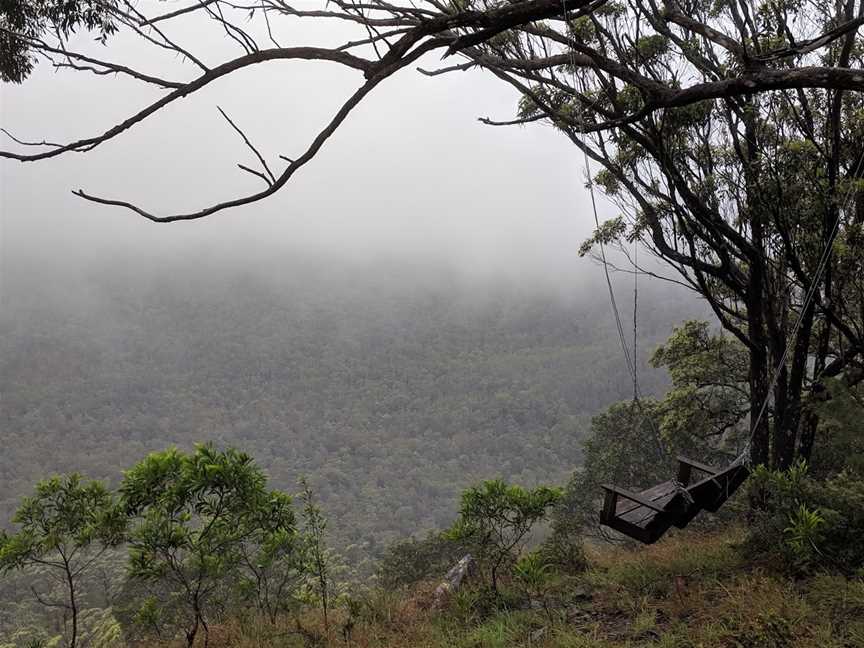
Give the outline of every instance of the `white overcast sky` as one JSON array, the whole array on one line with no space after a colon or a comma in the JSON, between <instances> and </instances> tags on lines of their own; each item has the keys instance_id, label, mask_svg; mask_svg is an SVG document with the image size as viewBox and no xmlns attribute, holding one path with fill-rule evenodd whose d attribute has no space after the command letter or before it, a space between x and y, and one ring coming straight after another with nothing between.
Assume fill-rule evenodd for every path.
<instances>
[{"instance_id":1,"label":"white overcast sky","mask_svg":"<svg viewBox=\"0 0 864 648\"><path fill-rule=\"evenodd\" d=\"M168 258L233 255L252 267L264 250L302 250L325 257L415 259L447 263L473 272L551 277L600 272L596 265L577 257L576 248L592 227L581 156L567 140L547 127L492 128L478 123L477 116L512 117L518 96L500 82L478 71L427 78L410 68L389 79L361 104L315 158L280 192L270 199L191 223L156 225L124 210L90 204L70 194L79 187L96 194L129 199L155 211L193 209L258 188L260 181L236 169L237 161L252 166L255 161L215 109L220 104L272 160L279 154L297 156L361 80L360 74L329 63L275 62L239 72L151 117L122 136L92 151L37 163L0 162L2 203L0 250L4 273L24 261L62 270L71 263L108 258L157 264ZM2 86L2 126L23 139L61 141L102 132L159 94L124 79L64 71L56 73L44 64L22 86ZM120 37L106 50L92 50L168 75L189 79L193 70ZM211 22L189 20L175 35L214 61L232 52L231 45ZM319 43L339 37L329 32L312 33L293 22L279 32L284 45ZM421 64L434 68L438 57L428 57ZM607 216L615 210L603 204Z\"/></svg>"}]
</instances>

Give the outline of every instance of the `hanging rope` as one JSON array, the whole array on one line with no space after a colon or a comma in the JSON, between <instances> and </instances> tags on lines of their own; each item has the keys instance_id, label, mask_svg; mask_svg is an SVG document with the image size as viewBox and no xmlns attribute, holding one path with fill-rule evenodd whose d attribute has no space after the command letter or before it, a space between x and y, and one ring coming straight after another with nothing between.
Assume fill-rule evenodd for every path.
<instances>
[{"instance_id":1,"label":"hanging rope","mask_svg":"<svg viewBox=\"0 0 864 648\"><path fill-rule=\"evenodd\" d=\"M634 239L633 244L633 259L634 281L633 320L633 347L634 369L633 380L634 400L638 399L638 379L637 375L638 369L638 365L636 360L638 357L638 327L637 323L638 305L638 279L639 275L638 264L638 241Z\"/></svg>"},{"instance_id":2,"label":"hanging rope","mask_svg":"<svg viewBox=\"0 0 864 648\"><path fill-rule=\"evenodd\" d=\"M603 241L598 242L605 280L621 349L629 375L632 377L633 384L634 402L637 407L643 423L647 420L654 434L660 458L665 459L668 455L660 432L651 416L646 412L642 402L642 394L638 379L638 374L636 366L637 339L637 317L636 310L638 303L637 283L634 287L633 342L633 354L629 349L610 274ZM573 135L583 155L586 182L590 197L595 226L599 231L600 225L596 196L590 162L586 146L579 135L585 132L584 107L580 101L578 114L581 130ZM573 48L569 48L571 83L575 93L577 87L576 64ZM569 32L573 36L566 0L562 0L563 16ZM634 275L638 281L638 270Z\"/></svg>"}]
</instances>

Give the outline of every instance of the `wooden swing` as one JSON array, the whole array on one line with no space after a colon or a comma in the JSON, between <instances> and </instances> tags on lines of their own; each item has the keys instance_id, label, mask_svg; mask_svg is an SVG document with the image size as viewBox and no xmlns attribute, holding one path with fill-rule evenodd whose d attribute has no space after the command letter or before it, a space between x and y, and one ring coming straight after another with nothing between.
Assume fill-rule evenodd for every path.
<instances>
[{"instance_id":1,"label":"wooden swing","mask_svg":"<svg viewBox=\"0 0 864 648\"><path fill-rule=\"evenodd\" d=\"M599 521L604 525L645 544L650 544L656 541L672 526L683 529L702 509L715 513L744 482L750 473L743 455L725 468L718 469L684 457L678 456L678 473L676 478L637 493L612 485L604 484L605 498ZM691 483L694 470L707 475Z\"/></svg>"}]
</instances>

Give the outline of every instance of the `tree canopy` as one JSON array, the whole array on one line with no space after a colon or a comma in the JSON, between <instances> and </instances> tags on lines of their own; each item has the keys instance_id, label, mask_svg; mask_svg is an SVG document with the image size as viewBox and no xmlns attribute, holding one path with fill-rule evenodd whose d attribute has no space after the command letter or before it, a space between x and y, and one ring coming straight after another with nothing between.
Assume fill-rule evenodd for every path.
<instances>
[{"instance_id":1,"label":"tree canopy","mask_svg":"<svg viewBox=\"0 0 864 648\"><path fill-rule=\"evenodd\" d=\"M38 482L33 496L24 498L12 521L21 527L12 535L0 531L0 573L22 568L37 568L61 584L64 595L60 602L33 590L36 599L45 607L62 609L71 621L65 633L65 643L70 648L78 645L80 606L80 580L109 548L122 542L125 538L126 520L113 495L102 482L84 481L78 473L66 476L57 476Z\"/></svg>"},{"instance_id":2,"label":"tree canopy","mask_svg":"<svg viewBox=\"0 0 864 648\"><path fill-rule=\"evenodd\" d=\"M31 74L41 48L51 46L42 40L47 35L55 35L58 40L64 40L77 30L81 29L96 32L100 41L104 42L117 30L112 18L113 4L97 0L76 0L72 1L54 0L5 0L0 6L0 79L6 82L21 83Z\"/></svg>"},{"instance_id":3,"label":"tree canopy","mask_svg":"<svg viewBox=\"0 0 864 648\"><path fill-rule=\"evenodd\" d=\"M199 445L191 455L174 449L152 454L126 473L120 491L127 514L132 517L128 538L130 554L130 574L132 578L163 583L177 596L174 604L182 605L185 613L183 628L187 643L191 648L199 631L203 629L206 646L209 633L208 620L228 578L241 580L243 567L249 565L247 547L251 542L256 546L279 545L293 547L293 543L284 536L293 534L295 520L290 497L280 492L266 490L266 477L247 454L231 449L220 451L209 445ZM255 567L254 578L263 568L263 564Z\"/></svg>"}]
</instances>

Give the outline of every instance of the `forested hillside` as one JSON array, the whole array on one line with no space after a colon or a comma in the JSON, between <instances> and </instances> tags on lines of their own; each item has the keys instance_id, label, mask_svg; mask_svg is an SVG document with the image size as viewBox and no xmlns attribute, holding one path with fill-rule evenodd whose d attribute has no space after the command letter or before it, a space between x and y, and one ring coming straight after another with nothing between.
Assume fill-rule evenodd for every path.
<instances>
[{"instance_id":1,"label":"forested hillside","mask_svg":"<svg viewBox=\"0 0 864 648\"><path fill-rule=\"evenodd\" d=\"M631 392L598 268L594 285L554 285L478 280L430 267L320 263L295 259L256 274L188 263L146 270L111 264L47 283L30 272L6 276L0 324L0 395L4 450L0 457L0 520L7 525L20 497L47 474L71 471L117 483L121 472L150 451L206 441L243 448L265 468L274 487L294 492L298 477L306 475L319 494L336 542L354 559L372 559L389 542L451 524L462 487L496 475L520 484L563 483L580 461L580 440L591 416ZM639 315L644 390L655 393L667 380L661 372L645 370L644 358L682 319L703 313L700 306L679 290L655 282L642 288Z\"/></svg>"}]
</instances>

